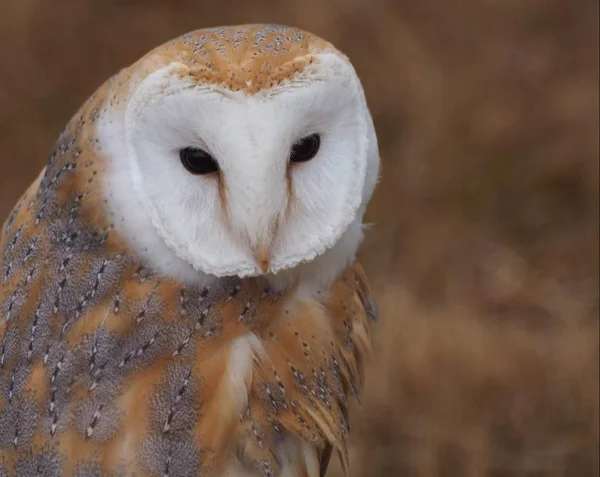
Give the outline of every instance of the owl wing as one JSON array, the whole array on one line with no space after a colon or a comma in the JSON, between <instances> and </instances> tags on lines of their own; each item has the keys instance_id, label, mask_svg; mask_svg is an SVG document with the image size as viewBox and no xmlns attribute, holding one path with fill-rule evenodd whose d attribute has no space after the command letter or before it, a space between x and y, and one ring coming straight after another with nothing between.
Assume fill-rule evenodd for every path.
<instances>
[{"instance_id":1,"label":"owl wing","mask_svg":"<svg viewBox=\"0 0 600 477\"><path fill-rule=\"evenodd\" d=\"M376 318L376 311L363 270L356 263L319 299L289 301L277 319L273 320L263 329L255 332L261 341L250 387L251 398L245 422L240 428L246 438L240 441L244 446L242 456L260 456L265 443L275 457L283 439L289 446L288 454L297 452L297 457L287 459L294 470L290 475L320 476L325 474L332 450L336 450L344 467L348 467L348 456L345 442L349 431L348 418L348 398L353 395L359 400L363 384L365 362L370 352L370 322ZM280 464L278 470L282 471L281 456L271 465ZM259 457L249 457L249 461L260 461Z\"/></svg>"}]
</instances>

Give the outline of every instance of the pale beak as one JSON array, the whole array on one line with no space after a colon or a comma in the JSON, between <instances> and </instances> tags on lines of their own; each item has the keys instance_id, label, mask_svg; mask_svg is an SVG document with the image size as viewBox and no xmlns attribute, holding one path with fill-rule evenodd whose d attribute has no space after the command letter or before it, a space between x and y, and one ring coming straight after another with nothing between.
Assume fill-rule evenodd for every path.
<instances>
[{"instance_id":1,"label":"pale beak","mask_svg":"<svg viewBox=\"0 0 600 477\"><path fill-rule=\"evenodd\" d=\"M256 247L256 256L260 267L263 273L267 273L269 268L270 260L270 254L268 248L261 245Z\"/></svg>"}]
</instances>

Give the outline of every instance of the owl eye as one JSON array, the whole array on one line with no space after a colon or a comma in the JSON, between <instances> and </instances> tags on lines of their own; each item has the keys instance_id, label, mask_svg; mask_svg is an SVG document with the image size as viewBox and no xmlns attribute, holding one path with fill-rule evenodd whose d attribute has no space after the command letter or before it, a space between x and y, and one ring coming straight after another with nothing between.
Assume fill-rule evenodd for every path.
<instances>
[{"instance_id":1,"label":"owl eye","mask_svg":"<svg viewBox=\"0 0 600 477\"><path fill-rule=\"evenodd\" d=\"M217 161L207 152L201 149L190 147L179 150L180 159L184 167L191 173L195 175L203 175L218 172L219 169Z\"/></svg>"},{"instance_id":2,"label":"owl eye","mask_svg":"<svg viewBox=\"0 0 600 477\"><path fill-rule=\"evenodd\" d=\"M310 160L316 156L320 147L320 134L312 134L301 139L292 146L290 157L290 161L295 162L305 162Z\"/></svg>"}]
</instances>

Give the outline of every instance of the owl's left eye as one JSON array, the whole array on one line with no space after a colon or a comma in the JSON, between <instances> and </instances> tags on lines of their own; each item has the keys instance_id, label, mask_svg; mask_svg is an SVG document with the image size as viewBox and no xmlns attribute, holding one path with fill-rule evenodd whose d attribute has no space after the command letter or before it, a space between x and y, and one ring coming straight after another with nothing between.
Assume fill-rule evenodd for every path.
<instances>
[{"instance_id":1,"label":"owl's left eye","mask_svg":"<svg viewBox=\"0 0 600 477\"><path fill-rule=\"evenodd\" d=\"M301 162L306 162L314 158L318 153L320 146L320 134L312 134L301 139L295 143L292 147L290 155L290 161L298 163Z\"/></svg>"},{"instance_id":2,"label":"owl's left eye","mask_svg":"<svg viewBox=\"0 0 600 477\"><path fill-rule=\"evenodd\" d=\"M191 173L197 175L203 175L218 172L219 169L218 164L214 157L204 150L198 148L188 147L182 149L179 151L180 159L184 167Z\"/></svg>"}]
</instances>

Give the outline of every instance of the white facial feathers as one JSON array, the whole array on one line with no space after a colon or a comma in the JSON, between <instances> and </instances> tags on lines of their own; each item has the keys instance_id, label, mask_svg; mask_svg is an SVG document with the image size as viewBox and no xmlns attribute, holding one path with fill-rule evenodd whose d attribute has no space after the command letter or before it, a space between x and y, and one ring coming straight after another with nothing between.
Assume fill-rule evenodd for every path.
<instances>
[{"instance_id":1,"label":"white facial feathers","mask_svg":"<svg viewBox=\"0 0 600 477\"><path fill-rule=\"evenodd\" d=\"M186 281L200 281L227 275L249 276L262 274L261 257L267 256L269 274L297 270L310 270L316 279L340 272L354 256L362 235L359 224L376 182L379 163L376 137L360 83L353 69L340 54L322 53L315 62L279 85L253 94L200 83L180 74L187 66L175 63L151 73L132 94L124 111L115 111L100 122L100 138L109 160L109 173L106 188L112 212L118 217L115 224L141 255L162 274ZM179 150L187 147L200 148L210 153L218 163L220 172L208 175L193 175L183 167L179 158ZM310 134L319 134L321 141L317 156L304 163L289 163L290 151L294 143ZM320 261L327 270L319 270Z\"/></svg>"}]
</instances>

